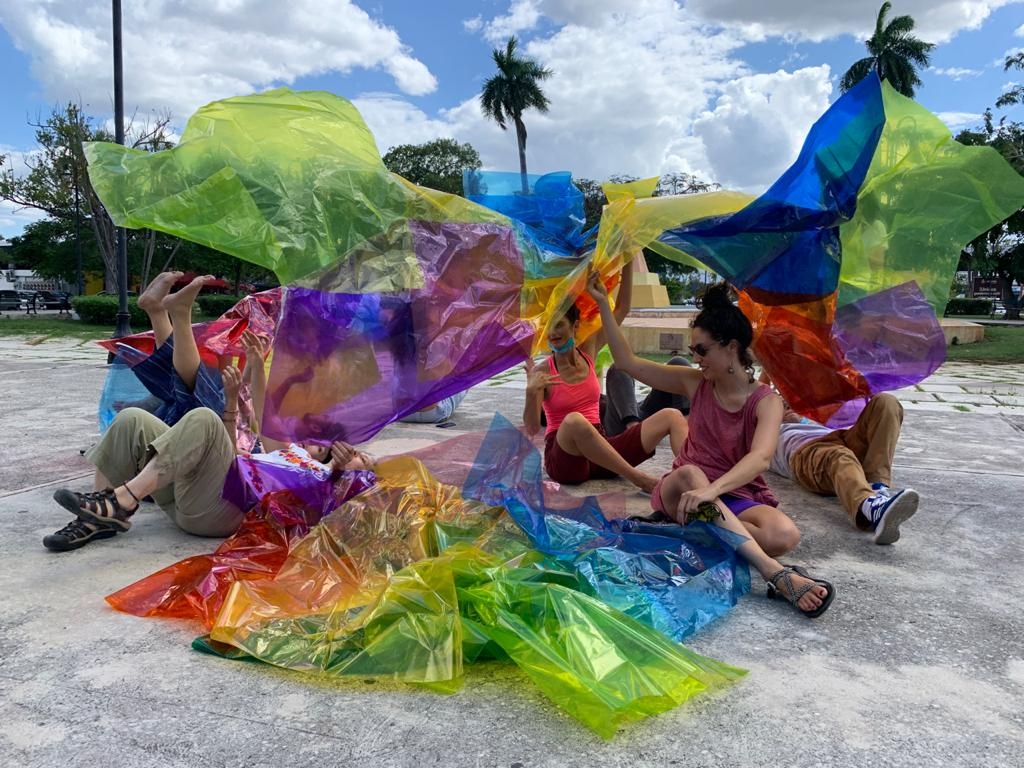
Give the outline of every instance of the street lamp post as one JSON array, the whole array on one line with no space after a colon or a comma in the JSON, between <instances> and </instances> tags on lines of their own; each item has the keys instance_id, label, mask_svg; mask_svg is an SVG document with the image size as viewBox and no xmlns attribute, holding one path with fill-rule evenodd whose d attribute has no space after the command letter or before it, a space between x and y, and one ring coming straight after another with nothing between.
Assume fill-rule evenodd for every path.
<instances>
[{"instance_id":1,"label":"street lamp post","mask_svg":"<svg viewBox=\"0 0 1024 768\"><path fill-rule=\"evenodd\" d=\"M124 125L122 48L121 19L121 0L112 0L113 32L115 134L117 144L125 144ZM119 307L114 337L118 338L130 335L130 314L128 310L127 295L128 270L127 261L127 246L125 229L119 227L116 232L117 272Z\"/></svg>"}]
</instances>

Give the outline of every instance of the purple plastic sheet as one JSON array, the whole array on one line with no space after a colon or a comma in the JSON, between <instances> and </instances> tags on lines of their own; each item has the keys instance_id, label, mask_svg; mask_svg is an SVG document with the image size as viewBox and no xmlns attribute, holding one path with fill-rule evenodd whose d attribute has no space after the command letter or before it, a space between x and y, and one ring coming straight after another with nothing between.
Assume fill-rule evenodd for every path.
<instances>
[{"instance_id":1,"label":"purple plastic sheet","mask_svg":"<svg viewBox=\"0 0 1024 768\"><path fill-rule=\"evenodd\" d=\"M911 281L886 290L871 294L838 309L833 324L833 331L837 345L847 359L864 377L872 395L913 385L929 377L945 360L946 344L941 325L916 282ZM831 416L827 424L834 428L851 425L866 403L867 397L849 401Z\"/></svg>"},{"instance_id":2,"label":"purple plastic sheet","mask_svg":"<svg viewBox=\"0 0 1024 768\"><path fill-rule=\"evenodd\" d=\"M277 439L328 443L338 439L358 444L370 438L387 424L462 391L527 358L535 329L520 318L520 296L523 284L522 260L510 227L492 224L409 222L414 251L423 276L423 288L393 293L335 293L297 287L287 289L270 372L263 432Z\"/></svg>"},{"instance_id":3,"label":"purple plastic sheet","mask_svg":"<svg viewBox=\"0 0 1024 768\"><path fill-rule=\"evenodd\" d=\"M374 472L367 470L348 470L341 472L339 477L333 480L329 477L329 473L314 473L300 466L255 460L248 455L243 454L236 457L228 472L222 492L222 497L244 511L254 508L267 494L280 491L290 492L308 508L322 511L325 515L346 499L356 495L373 486L376 480Z\"/></svg>"}]
</instances>

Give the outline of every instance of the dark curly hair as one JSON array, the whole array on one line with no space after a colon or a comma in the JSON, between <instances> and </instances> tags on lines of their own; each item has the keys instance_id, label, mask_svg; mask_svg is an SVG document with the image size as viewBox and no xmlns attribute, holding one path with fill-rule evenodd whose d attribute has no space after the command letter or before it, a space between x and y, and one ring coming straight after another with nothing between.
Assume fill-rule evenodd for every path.
<instances>
[{"instance_id":1,"label":"dark curly hair","mask_svg":"<svg viewBox=\"0 0 1024 768\"><path fill-rule=\"evenodd\" d=\"M579 320L580 316L580 309L574 301L566 310L564 316L570 324L573 324Z\"/></svg>"},{"instance_id":2,"label":"dark curly hair","mask_svg":"<svg viewBox=\"0 0 1024 768\"><path fill-rule=\"evenodd\" d=\"M707 286L701 298L703 308L693 321L693 327L700 328L706 332L716 341L723 345L735 340L739 346L738 355L740 362L749 373L753 371L753 358L749 349L753 336L753 330L750 322L737 306L733 305L730 288L725 282Z\"/></svg>"}]
</instances>

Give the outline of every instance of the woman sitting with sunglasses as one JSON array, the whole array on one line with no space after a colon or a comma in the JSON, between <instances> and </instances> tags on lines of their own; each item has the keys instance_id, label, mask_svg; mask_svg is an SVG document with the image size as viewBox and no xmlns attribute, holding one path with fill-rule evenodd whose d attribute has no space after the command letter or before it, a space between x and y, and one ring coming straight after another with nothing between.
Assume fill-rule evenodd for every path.
<instances>
[{"instance_id":1,"label":"woman sitting with sunglasses","mask_svg":"<svg viewBox=\"0 0 1024 768\"><path fill-rule=\"evenodd\" d=\"M579 311L575 304L548 329L548 342L553 354L538 365L531 360L525 364L528 376L523 421L530 436L540 431L542 410L546 419L544 466L549 477L560 483L578 484L590 479L622 477L645 491L651 491L658 482L657 478L635 467L653 456L656 446L668 435L673 452L678 454L686 435L686 418L675 408L664 408L642 421L634 422L619 434L608 436L601 424L600 402L601 388L595 371L594 360L596 353L605 343L605 330L593 334L582 344L576 346L575 337L579 322ZM616 308L603 322L618 327L630 309L632 285L632 262L623 269Z\"/></svg>"},{"instance_id":2,"label":"woman sitting with sunglasses","mask_svg":"<svg viewBox=\"0 0 1024 768\"><path fill-rule=\"evenodd\" d=\"M751 539L737 549L769 584L769 597L782 596L811 618L821 615L833 600L834 588L826 581L811 578L801 567L782 565L773 557L794 549L801 536L793 522L778 507L778 501L762 477L774 453L784 410L782 399L767 386L756 381L749 347L753 336L751 323L731 301L725 284L712 286L705 292L702 311L696 316L691 329L692 344L689 348L697 368L670 366L636 357L614 320L605 287L595 273L588 278L588 291L598 304L615 364L638 380L658 389L686 395L690 400L689 433L668 474L653 489L651 502L656 517L684 524L705 502L713 502L720 511L715 523Z\"/></svg>"}]
</instances>

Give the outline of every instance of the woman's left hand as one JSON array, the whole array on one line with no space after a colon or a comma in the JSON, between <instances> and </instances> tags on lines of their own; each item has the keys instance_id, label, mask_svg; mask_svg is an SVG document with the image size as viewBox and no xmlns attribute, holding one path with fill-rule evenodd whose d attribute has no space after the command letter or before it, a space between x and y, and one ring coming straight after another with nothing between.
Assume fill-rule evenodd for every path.
<instances>
[{"instance_id":1,"label":"woman's left hand","mask_svg":"<svg viewBox=\"0 0 1024 768\"><path fill-rule=\"evenodd\" d=\"M691 513L695 512L700 505L706 502L714 502L719 496L709 487L695 489L684 492L680 497L677 508L677 518L681 517L680 523L685 524Z\"/></svg>"}]
</instances>

